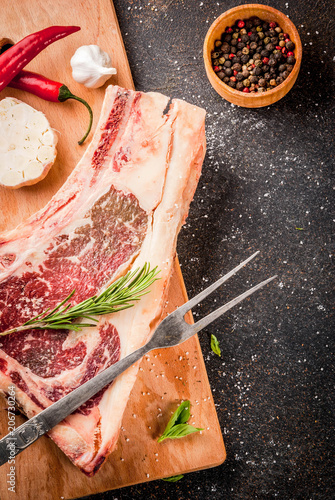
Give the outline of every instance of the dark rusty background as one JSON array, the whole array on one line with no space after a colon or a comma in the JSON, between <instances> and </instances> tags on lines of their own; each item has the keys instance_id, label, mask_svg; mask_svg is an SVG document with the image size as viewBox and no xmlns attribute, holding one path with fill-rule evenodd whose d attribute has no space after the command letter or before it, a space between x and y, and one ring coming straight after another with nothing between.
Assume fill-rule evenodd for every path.
<instances>
[{"instance_id":1,"label":"dark rusty background","mask_svg":"<svg viewBox=\"0 0 335 500\"><path fill-rule=\"evenodd\" d=\"M332 263L334 224L334 91L334 4L332 0L283 0L264 2L289 15L299 31L303 46L302 67L296 84L287 96L272 106L260 109L238 108L223 100L211 87L206 77L202 56L203 41L210 25L221 12L245 2L185 0L114 0L136 88L145 91L159 91L169 96L182 98L207 110L207 134L208 147L202 175L187 222L179 235L178 252L188 293L191 297L258 248L262 255L215 296L218 302L234 296L250 285L273 274L279 274L276 282L208 328L200 337L208 373L227 450L227 460L223 465L214 469L189 474L176 484L156 481L95 496L94 500L163 499L169 500L238 499L335 499L334 459L334 267ZM221 359L210 351L210 333L214 333L220 341L222 354ZM195 318L209 312L209 301L195 312Z\"/></svg>"}]
</instances>

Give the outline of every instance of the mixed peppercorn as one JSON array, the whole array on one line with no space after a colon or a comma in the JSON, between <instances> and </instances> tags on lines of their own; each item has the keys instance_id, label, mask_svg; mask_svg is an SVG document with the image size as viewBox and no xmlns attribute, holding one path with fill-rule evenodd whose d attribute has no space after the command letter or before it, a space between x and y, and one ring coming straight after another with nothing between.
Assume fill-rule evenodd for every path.
<instances>
[{"instance_id":1,"label":"mixed peppercorn","mask_svg":"<svg viewBox=\"0 0 335 500\"><path fill-rule=\"evenodd\" d=\"M285 33L276 22L261 21L257 16L246 20L238 20L232 27L227 27L221 38L215 41L214 49L211 54L213 68L218 77L226 84L232 88L247 93L260 93L274 88L282 83L289 75L293 68L296 61L294 54L295 45L290 39L289 34Z\"/></svg>"}]
</instances>

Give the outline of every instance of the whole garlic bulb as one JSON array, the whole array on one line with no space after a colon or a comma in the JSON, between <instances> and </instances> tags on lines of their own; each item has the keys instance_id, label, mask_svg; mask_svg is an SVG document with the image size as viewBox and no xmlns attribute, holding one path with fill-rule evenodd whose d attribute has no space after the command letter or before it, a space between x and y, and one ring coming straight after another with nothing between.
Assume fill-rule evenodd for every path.
<instances>
[{"instance_id":1,"label":"whole garlic bulb","mask_svg":"<svg viewBox=\"0 0 335 500\"><path fill-rule=\"evenodd\" d=\"M113 75L117 73L116 69L112 67L112 63L109 55L98 46L96 45L86 45L78 48L72 57L70 62L72 69L72 75L75 81L84 85L89 88L96 88L100 87Z\"/></svg>"}]
</instances>

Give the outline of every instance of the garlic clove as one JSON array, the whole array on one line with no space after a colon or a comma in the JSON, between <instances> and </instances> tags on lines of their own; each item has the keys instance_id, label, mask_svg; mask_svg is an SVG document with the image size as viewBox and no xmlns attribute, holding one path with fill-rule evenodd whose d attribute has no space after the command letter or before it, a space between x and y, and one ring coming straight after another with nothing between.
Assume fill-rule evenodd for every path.
<instances>
[{"instance_id":1,"label":"garlic clove","mask_svg":"<svg viewBox=\"0 0 335 500\"><path fill-rule=\"evenodd\" d=\"M116 69L112 67L111 57L97 45L86 45L78 48L72 57L70 62L72 69L72 75L75 81L84 85L89 88L96 88L100 87L113 75L117 73Z\"/></svg>"}]
</instances>

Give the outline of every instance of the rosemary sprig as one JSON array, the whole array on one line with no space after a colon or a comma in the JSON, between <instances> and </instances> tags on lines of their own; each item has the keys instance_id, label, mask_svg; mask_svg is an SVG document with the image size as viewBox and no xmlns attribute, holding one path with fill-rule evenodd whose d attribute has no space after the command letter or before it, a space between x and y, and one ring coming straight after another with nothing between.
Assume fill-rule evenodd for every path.
<instances>
[{"instance_id":1,"label":"rosemary sprig","mask_svg":"<svg viewBox=\"0 0 335 500\"><path fill-rule=\"evenodd\" d=\"M75 289L61 302L52 310L48 309L19 326L0 333L1 336L30 329L65 329L79 331L84 327L94 327L99 320L94 317L102 315L113 313L132 307L134 302L140 300L141 297L149 292L148 288L157 278L159 271L156 267L150 270L150 264L145 263L143 267L132 272L129 271L126 275L118 279L99 295L95 295L83 301L76 305L72 306L70 300L75 293ZM90 322L75 322L80 319L85 319Z\"/></svg>"}]
</instances>

